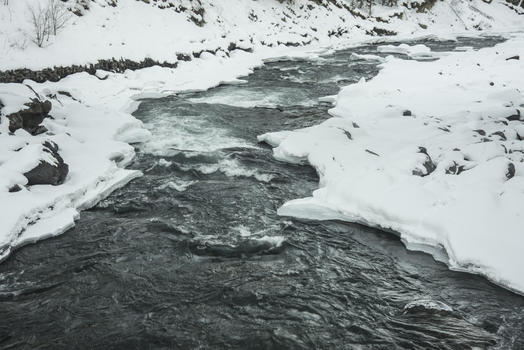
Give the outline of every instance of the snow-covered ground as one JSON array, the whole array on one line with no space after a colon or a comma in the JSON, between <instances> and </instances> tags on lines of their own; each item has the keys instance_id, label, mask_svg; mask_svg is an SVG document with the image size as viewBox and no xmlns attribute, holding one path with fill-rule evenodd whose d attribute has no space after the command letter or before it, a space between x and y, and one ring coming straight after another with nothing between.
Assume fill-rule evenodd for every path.
<instances>
[{"instance_id":1,"label":"snow-covered ground","mask_svg":"<svg viewBox=\"0 0 524 350\"><path fill-rule=\"evenodd\" d=\"M130 143L146 141L150 135L130 113L136 108L140 97L158 97L188 90L207 89L224 82L233 82L268 58L293 55L314 55L322 48L347 46L370 40L375 28L398 32L396 39L431 35L446 38L461 34L508 33L522 29L522 18L497 1L487 4L480 0L439 2L427 14L408 9L414 1L403 1L397 9L375 7L368 19L362 19L332 1L319 4L305 0L292 2L243 0L194 2L186 0L178 7L159 9L161 3L119 0L114 8L105 0L92 1L81 17L72 16L67 25L40 48L31 41L32 30L28 15L28 5L45 4L46 0L11 0L8 5L0 5L0 71L22 68L39 69L56 66L95 63L98 59L123 58L139 61L146 58L180 64L176 69L155 67L118 74L99 71L96 76L83 73L72 75L56 83L37 83L27 80L22 84L0 84L0 101L4 106L0 111L0 258L5 258L14 247L61 233L73 226L79 210L88 207L140 174L123 168L135 155ZM516 136L489 118L503 118L502 111L518 108L518 92L506 96L507 89L516 88L520 61L503 61L520 41L516 39L502 47L500 55L474 54L480 61L471 68L463 61L460 69L446 66L450 61L464 59L471 53L455 54L435 63L416 63L388 59L380 76L375 80L345 89L339 97L334 114L341 117L309 130L265 136L267 140L280 145L275 153L284 159L308 159L322 174L321 188L312 199L288 203L281 210L282 214L334 217L388 227L402 233L406 242L444 245L454 266L485 273L494 280L522 291L524 282L515 277L520 263L508 253L503 260L489 252L487 262L477 260L484 251L459 249L454 239L481 239L490 226L479 219L469 234L480 236L457 235L449 231L485 215L483 211L490 210L490 224L502 221L498 230L509 246L518 247L515 228L520 223L511 204L522 198L521 176L522 169L515 146L509 144ZM46 140L54 141L70 170L64 184L26 186L27 180L23 174L48 157L41 145ZM21 109L36 94L52 102L51 117L42 122L49 132L34 136L21 129L12 134L8 130L7 115ZM424 177L410 175L413 169L423 170L424 156L417 147L424 147L438 166L434 174ZM483 124L487 136L493 139L485 149L477 150L470 123ZM453 161L468 168L459 176L443 175L444 168ZM217 54L205 53L189 62L178 61L177 54L218 49ZM305 133L318 138L317 149L306 148L299 140ZM509 160L515 166L515 177L506 181L496 173L509 168ZM388 48L383 50L403 50L412 55L432 55L423 48ZM479 210L452 216L451 212L465 209L464 197ZM369 185L345 184L339 179L364 177ZM470 177L478 173L483 182L480 191L473 191ZM493 191L504 191L497 201L481 201ZM332 149L328 146L351 148L356 158L350 159L337 148ZM420 69L421 73L410 80L401 75L412 69ZM413 116L399 118L396 114L403 108L412 110ZM476 93L482 102L471 106L465 105ZM437 94L430 84L448 89L447 94ZM508 152L504 157L493 145L504 144ZM427 207L443 208L441 213L420 212ZM231 43L254 51L228 50ZM507 141L499 141L494 131L504 131ZM349 142L340 127L350 132L355 141ZM455 142L460 151L449 151L448 142ZM360 165L347 173L339 166ZM494 85L484 89L484 79L493 80ZM364 147L379 155L356 152ZM304 47L289 47L285 43L309 44ZM448 133L432 126L438 125L453 130ZM496 103L517 103L505 109ZM360 128L349 127L348 120L359 124ZM436 69L443 69L442 75L432 76ZM9 192L16 184L22 188L17 192ZM503 69L496 69L496 62L504 62ZM468 157L467 161L458 159L461 152ZM478 75L476 69L492 76ZM366 101L375 103L372 111ZM472 117L465 121L466 110ZM337 195L322 194L333 190ZM372 190L364 196L364 188Z\"/></svg>"},{"instance_id":2,"label":"snow-covered ground","mask_svg":"<svg viewBox=\"0 0 524 350\"><path fill-rule=\"evenodd\" d=\"M495 282L520 292L524 292L524 208L524 82L524 35L518 34L503 44L477 51L455 52L431 63L387 57L377 77L344 88L338 96L335 107L330 112L334 117L319 125L305 129L261 135L260 139L273 145L275 158L295 163L307 161L316 168L320 177L320 188L309 197L288 202L279 209L279 214L313 219L339 219L379 227L399 233L407 248L431 252L455 269L483 274ZM429 52L418 47L402 47L407 52ZM443 256L441 247L448 253Z\"/></svg>"}]
</instances>

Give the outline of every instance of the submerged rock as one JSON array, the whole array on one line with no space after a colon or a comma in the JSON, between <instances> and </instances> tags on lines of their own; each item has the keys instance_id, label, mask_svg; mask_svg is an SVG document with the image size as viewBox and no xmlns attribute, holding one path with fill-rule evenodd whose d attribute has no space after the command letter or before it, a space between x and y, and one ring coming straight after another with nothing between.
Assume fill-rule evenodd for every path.
<instances>
[{"instance_id":1,"label":"submerged rock","mask_svg":"<svg viewBox=\"0 0 524 350\"><path fill-rule=\"evenodd\" d=\"M49 157L42 157L42 158L37 166L24 174L28 181L27 186L42 184L59 185L63 183L70 169L58 152L59 149L57 144L51 141L46 141L42 144L43 152L49 154Z\"/></svg>"},{"instance_id":2,"label":"submerged rock","mask_svg":"<svg viewBox=\"0 0 524 350\"><path fill-rule=\"evenodd\" d=\"M428 300L422 299L424 300L416 300L409 303L405 305L403 313L406 314L429 313L438 313L442 314L449 313L453 312L453 309L448 305L442 302L434 300Z\"/></svg>"},{"instance_id":3,"label":"submerged rock","mask_svg":"<svg viewBox=\"0 0 524 350\"><path fill-rule=\"evenodd\" d=\"M231 245L219 243L215 244L209 242L191 241L189 245L189 248L192 253L198 256L211 256L229 258L236 258L247 257L257 255L273 255L281 253L286 248L287 244L277 238L275 239L252 239L244 240L235 245Z\"/></svg>"}]
</instances>

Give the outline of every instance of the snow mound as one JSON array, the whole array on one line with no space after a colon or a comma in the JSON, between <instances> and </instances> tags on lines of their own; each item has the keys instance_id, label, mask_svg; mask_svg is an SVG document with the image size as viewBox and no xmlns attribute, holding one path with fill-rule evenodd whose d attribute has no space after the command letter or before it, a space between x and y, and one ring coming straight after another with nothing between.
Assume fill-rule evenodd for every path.
<instances>
[{"instance_id":1,"label":"snow mound","mask_svg":"<svg viewBox=\"0 0 524 350\"><path fill-rule=\"evenodd\" d=\"M53 118L46 118L42 124L49 130L41 135L33 136L21 128L11 135L8 130L9 122L3 113L7 111L15 111L36 94L32 90L22 84L0 84L0 96L8 108L2 110L0 129L0 143L2 150L0 157L0 224L0 258L5 258L13 248L41 239L57 235L72 227L80 209L90 207L114 190L141 174L137 171L122 169L116 165L126 165L134 155L134 149L126 143L114 140L121 131L141 128L141 123L126 113L113 113L111 118L107 118L108 112L101 108L89 107L72 98L60 94L55 90L35 85L32 88L42 96L49 96L53 106L52 112ZM71 171L61 186L39 185L24 187L28 182L25 174L42 162L55 166L57 160L41 145L46 142L60 146L60 154ZM15 185L18 191L14 191Z\"/></svg>"}]
</instances>

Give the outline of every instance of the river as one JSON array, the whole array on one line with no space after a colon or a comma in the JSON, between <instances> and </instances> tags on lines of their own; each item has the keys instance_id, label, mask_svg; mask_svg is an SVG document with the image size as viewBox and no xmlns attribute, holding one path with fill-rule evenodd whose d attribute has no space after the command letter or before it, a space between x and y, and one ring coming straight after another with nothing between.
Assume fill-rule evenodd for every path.
<instances>
[{"instance_id":1,"label":"river","mask_svg":"<svg viewBox=\"0 0 524 350\"><path fill-rule=\"evenodd\" d=\"M319 58L268 62L245 79L245 84L220 86L204 92L191 92L160 99L143 100L135 114L153 134L152 141L136 146L137 155L130 168L142 170L145 175L122 188L90 210L83 212L75 228L61 236L19 249L0 265L0 348L41 349L215 349L228 348L251 349L415 349L524 348L524 298L499 287L478 276L452 271L426 254L406 250L397 236L351 223L308 221L276 216L277 208L288 200L308 196L318 185L318 178L313 168L274 161L270 147L257 143L256 136L266 132L311 126L328 118L329 103L317 102L320 97L336 94L341 87L378 74L378 61L365 60L351 54L379 54L373 44L325 54ZM462 38L458 41L419 41L438 51L448 51L460 46L482 47L497 44L498 38L472 39Z\"/></svg>"}]
</instances>

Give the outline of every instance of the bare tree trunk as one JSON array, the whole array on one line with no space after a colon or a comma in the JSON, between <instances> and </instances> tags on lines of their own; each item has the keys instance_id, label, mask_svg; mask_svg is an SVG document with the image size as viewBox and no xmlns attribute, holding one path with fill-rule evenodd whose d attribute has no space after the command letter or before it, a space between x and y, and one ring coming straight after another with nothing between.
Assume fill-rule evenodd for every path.
<instances>
[{"instance_id":1,"label":"bare tree trunk","mask_svg":"<svg viewBox=\"0 0 524 350\"><path fill-rule=\"evenodd\" d=\"M47 41L49 37L49 13L46 8L42 8L41 4L38 4L38 6L29 6L28 9L29 10L31 23L33 27L33 36L32 40L37 46L42 47L45 41Z\"/></svg>"}]
</instances>

